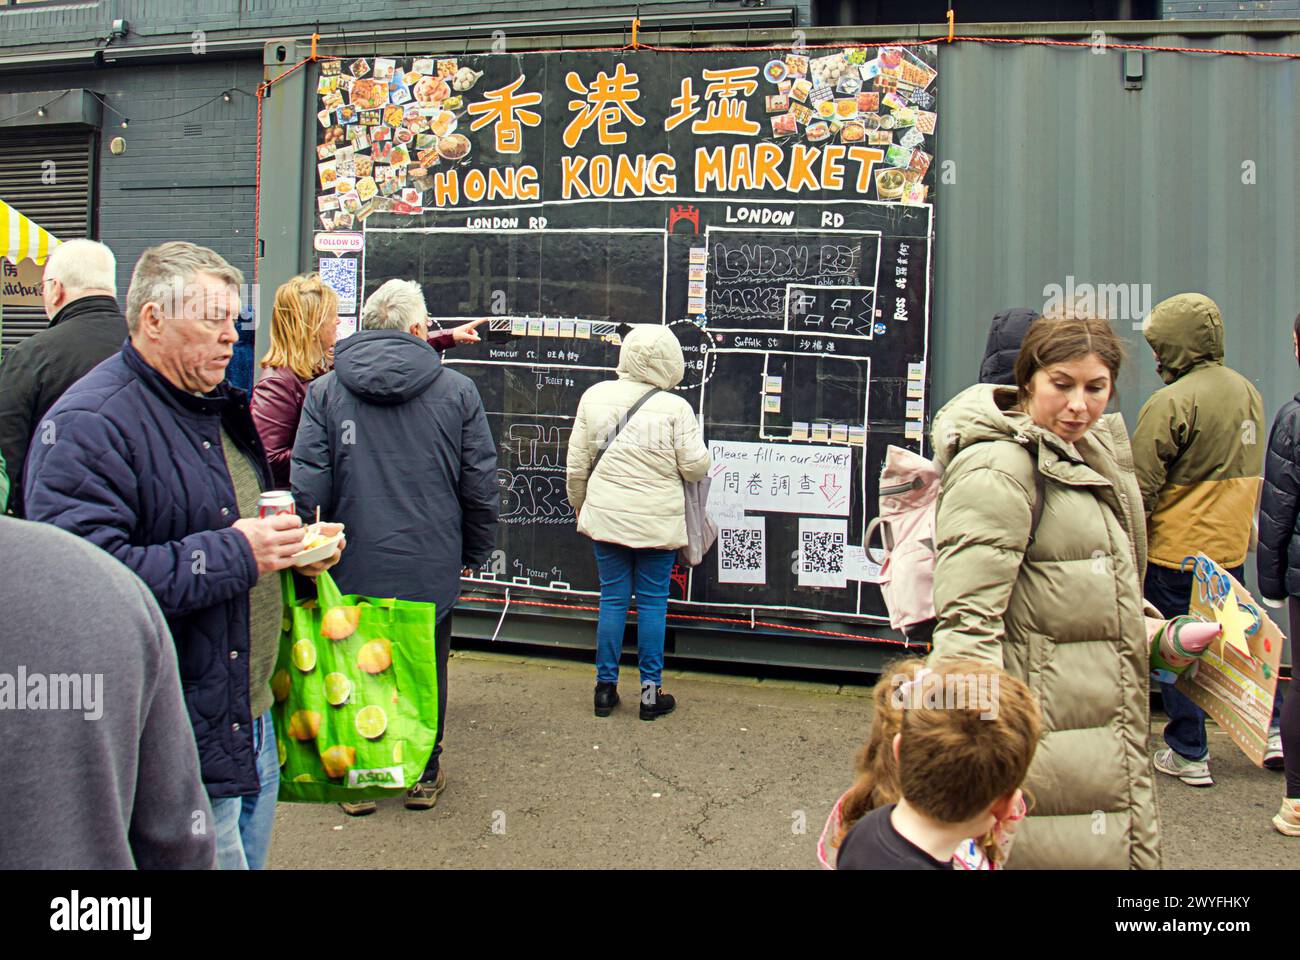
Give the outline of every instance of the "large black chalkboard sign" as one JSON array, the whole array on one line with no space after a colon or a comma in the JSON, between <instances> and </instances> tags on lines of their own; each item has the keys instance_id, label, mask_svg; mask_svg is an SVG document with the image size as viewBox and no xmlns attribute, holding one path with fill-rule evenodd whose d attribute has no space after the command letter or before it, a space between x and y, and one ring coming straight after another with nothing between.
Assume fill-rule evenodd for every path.
<instances>
[{"instance_id":1,"label":"large black chalkboard sign","mask_svg":"<svg viewBox=\"0 0 1300 960\"><path fill-rule=\"evenodd\" d=\"M327 61L319 75L319 266L349 305L385 281L395 277L418 280L437 326L490 314L492 334L479 345L456 348L444 358L478 384L498 443L502 500L499 549L477 579L577 595L599 592L594 561L564 493L565 450L581 392L615 373L621 324L667 324L682 342L688 371L679 391L700 414L714 460L711 509L723 530L717 547L697 569L675 571L672 598L699 611L742 608L839 619L885 615L872 568L861 554L863 529L875 512L876 477L888 443L919 449L925 415L932 264L936 55L932 47L873 47L814 51L680 52L638 51Z\"/></svg>"}]
</instances>

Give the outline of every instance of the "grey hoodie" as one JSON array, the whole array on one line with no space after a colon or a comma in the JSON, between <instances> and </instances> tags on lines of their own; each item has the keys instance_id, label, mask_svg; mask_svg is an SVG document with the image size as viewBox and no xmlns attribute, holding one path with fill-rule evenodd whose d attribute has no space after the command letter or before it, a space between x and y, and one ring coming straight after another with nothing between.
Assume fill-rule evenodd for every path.
<instances>
[{"instance_id":1,"label":"grey hoodie","mask_svg":"<svg viewBox=\"0 0 1300 960\"><path fill-rule=\"evenodd\" d=\"M214 868L215 826L208 797L201 781L193 729L182 698L174 643L152 593L128 568L98 548L51 525L0 517L0 610L4 611L3 639L0 643L0 756L3 760L3 784L0 788L0 869Z\"/></svg>"}]
</instances>

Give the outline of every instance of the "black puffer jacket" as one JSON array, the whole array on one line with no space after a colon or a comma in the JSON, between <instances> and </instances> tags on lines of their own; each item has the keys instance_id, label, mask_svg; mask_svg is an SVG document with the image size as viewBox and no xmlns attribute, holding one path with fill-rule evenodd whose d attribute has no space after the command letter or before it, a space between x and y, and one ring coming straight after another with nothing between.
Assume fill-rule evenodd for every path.
<instances>
[{"instance_id":1,"label":"black puffer jacket","mask_svg":"<svg viewBox=\"0 0 1300 960\"><path fill-rule=\"evenodd\" d=\"M47 328L6 351L0 369L0 448L10 479L12 513L20 518L25 516L23 491L24 469L29 447L47 412L65 391L103 360L119 351L128 334L126 322L114 297L93 295L71 301L58 311Z\"/></svg>"},{"instance_id":2,"label":"black puffer jacket","mask_svg":"<svg viewBox=\"0 0 1300 960\"><path fill-rule=\"evenodd\" d=\"M1268 599L1281 599L1288 596L1300 596L1300 532L1297 528L1297 516L1300 499L1300 392L1281 407L1273 423L1266 452L1264 480L1260 512L1257 569L1260 591Z\"/></svg>"},{"instance_id":3,"label":"black puffer jacket","mask_svg":"<svg viewBox=\"0 0 1300 960\"><path fill-rule=\"evenodd\" d=\"M996 314L990 328L984 357L980 369L979 382L988 384L1015 385L1014 367L1021 345L1030 325L1041 313L1027 308L1009 308Z\"/></svg>"}]
</instances>

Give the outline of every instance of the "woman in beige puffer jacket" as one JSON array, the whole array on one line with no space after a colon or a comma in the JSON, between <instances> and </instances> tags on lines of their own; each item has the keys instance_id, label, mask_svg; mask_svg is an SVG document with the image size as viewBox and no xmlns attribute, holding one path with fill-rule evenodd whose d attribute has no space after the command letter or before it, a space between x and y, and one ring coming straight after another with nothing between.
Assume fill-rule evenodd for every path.
<instances>
[{"instance_id":1,"label":"woman in beige puffer jacket","mask_svg":"<svg viewBox=\"0 0 1300 960\"><path fill-rule=\"evenodd\" d=\"M567 454L567 495L578 517L578 531L593 540L602 587L597 634L596 716L607 716L618 703L617 680L624 628L632 592L637 596L638 656L642 688L640 716L649 721L674 709L675 699L660 689L669 579L677 550L687 543L683 481L694 482L706 476L711 461L694 412L684 398L669 391L683 379L684 361L680 343L666 326L635 325L622 343L616 379L589 387L580 400ZM624 426L592 472L602 438L609 436L628 411L647 393L653 393Z\"/></svg>"},{"instance_id":2,"label":"woman in beige puffer jacket","mask_svg":"<svg viewBox=\"0 0 1300 960\"><path fill-rule=\"evenodd\" d=\"M1127 432L1119 415L1101 415L1111 394L1122 350L1105 320L1037 320L1030 329L1015 367L1018 389L979 384L956 396L934 419L935 462L944 470L936 523L935 626L932 659L971 659L992 662L1027 684L1041 702L1044 733L1023 788L1034 803L1008 859L1009 868L1159 868L1160 860L1153 766L1147 748L1149 728L1149 648L1141 586L1146 560L1144 517ZM1040 474L1044 501L1038 529L1029 540Z\"/></svg>"}]
</instances>

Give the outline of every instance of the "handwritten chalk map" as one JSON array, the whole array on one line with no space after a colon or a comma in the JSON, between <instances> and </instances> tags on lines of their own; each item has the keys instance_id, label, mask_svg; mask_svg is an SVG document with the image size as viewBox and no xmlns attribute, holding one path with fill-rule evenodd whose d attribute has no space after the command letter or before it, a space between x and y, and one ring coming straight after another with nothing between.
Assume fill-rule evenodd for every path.
<instances>
[{"instance_id":1,"label":"handwritten chalk map","mask_svg":"<svg viewBox=\"0 0 1300 960\"><path fill-rule=\"evenodd\" d=\"M675 570L670 601L686 608L784 611L801 618L885 620L883 600L859 556L863 530L875 510L877 474L888 443L919 449L925 416L934 230L936 51L873 45L825 54L840 65L833 88L805 57L762 51L532 53L396 59L393 69L409 99L392 101L395 81L372 76L373 65L345 61L320 78L319 205L325 230L361 230L360 291L366 296L391 277L419 281L435 328L489 315L480 343L449 349L443 362L475 381L498 446L501 517L496 554L474 579L479 590L496 584L592 598L600 590L590 543L579 536L565 488L566 452L578 400L591 385L616 376L621 330L635 323L665 324L682 344L686 374L675 390L698 414L713 458L710 512L727 533L701 566ZM462 67L480 75L464 91L446 82ZM832 119L817 114L823 99L834 107ZM633 96L605 99L613 88ZM423 75L430 64L447 76Z\"/></svg>"}]
</instances>

